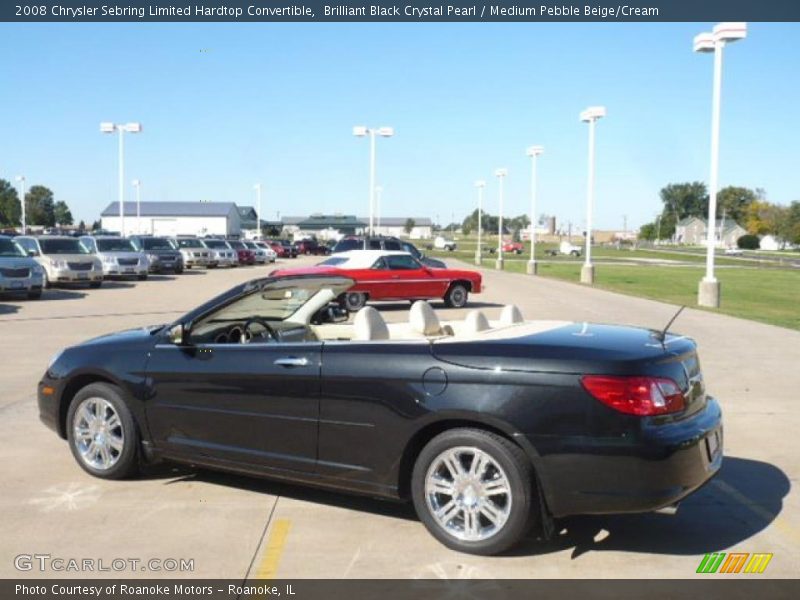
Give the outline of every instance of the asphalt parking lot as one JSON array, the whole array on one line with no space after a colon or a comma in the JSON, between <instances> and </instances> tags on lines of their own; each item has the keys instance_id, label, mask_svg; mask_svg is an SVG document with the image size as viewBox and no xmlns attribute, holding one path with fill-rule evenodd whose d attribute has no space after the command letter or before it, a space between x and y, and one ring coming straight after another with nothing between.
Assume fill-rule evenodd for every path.
<instances>
[{"instance_id":1,"label":"asphalt parking lot","mask_svg":"<svg viewBox=\"0 0 800 600\"><path fill-rule=\"evenodd\" d=\"M726 462L719 477L683 503L676 515L586 516L562 521L559 535L548 543L531 538L510 555L486 558L458 554L443 547L418 523L410 506L314 490L262 480L165 465L152 468L140 479L113 483L92 478L76 465L65 443L38 421L35 386L51 355L63 347L111 331L168 321L238 282L267 273L269 266L228 270L191 270L180 276L154 276L146 282L108 282L100 289L49 290L41 301L0 300L0 482L0 577L43 576L36 571L18 572L13 558L20 554L49 554L54 557L104 559L125 558L194 559L194 577L441 578L692 577L704 553L718 551L774 554L764 574L749 577L796 577L800 571L800 496L795 488L800 474L800 415L797 394L800 389L800 332L688 309L672 328L698 340L708 390L720 399L724 410ZM662 327L677 309L673 306L556 281L486 270L487 291L472 300L494 319L504 303L515 302L527 318L602 321ZM381 307L387 321L407 319L408 302ZM458 318L459 311L436 306L443 318ZM83 573L49 572L45 576L87 576ZM147 577L174 576L173 572L147 572ZM290 265L312 263L314 259L299 258ZM110 572L99 576L138 575Z\"/></svg>"}]
</instances>

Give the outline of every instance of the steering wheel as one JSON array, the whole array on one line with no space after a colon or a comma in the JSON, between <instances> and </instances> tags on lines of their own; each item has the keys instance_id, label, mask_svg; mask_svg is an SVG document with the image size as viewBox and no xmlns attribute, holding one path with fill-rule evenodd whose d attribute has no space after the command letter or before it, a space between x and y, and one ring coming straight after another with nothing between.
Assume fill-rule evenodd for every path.
<instances>
[{"instance_id":1,"label":"steering wheel","mask_svg":"<svg viewBox=\"0 0 800 600\"><path fill-rule=\"evenodd\" d=\"M242 344L246 344L251 343L253 339L257 336L267 339L271 339L277 341L277 332L271 327L267 321L259 317L254 317L247 320L242 327L242 334L239 341ZM250 329L252 325L259 325L263 330L262 332L254 333Z\"/></svg>"}]
</instances>

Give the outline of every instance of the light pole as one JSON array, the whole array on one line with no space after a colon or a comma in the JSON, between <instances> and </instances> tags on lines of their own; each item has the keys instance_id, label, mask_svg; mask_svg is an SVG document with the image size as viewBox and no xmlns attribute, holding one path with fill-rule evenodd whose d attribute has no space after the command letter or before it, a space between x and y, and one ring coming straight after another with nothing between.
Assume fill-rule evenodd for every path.
<instances>
[{"instance_id":1,"label":"light pole","mask_svg":"<svg viewBox=\"0 0 800 600\"><path fill-rule=\"evenodd\" d=\"M375 187L376 203L376 228L380 229L381 225L381 204L383 189L380 185Z\"/></svg>"},{"instance_id":2,"label":"light pole","mask_svg":"<svg viewBox=\"0 0 800 600\"><path fill-rule=\"evenodd\" d=\"M140 215L141 217L140 208L140 195L141 181L138 179L134 179L132 182L132 186L136 189L136 233L141 234L141 226Z\"/></svg>"},{"instance_id":3,"label":"light pole","mask_svg":"<svg viewBox=\"0 0 800 600\"><path fill-rule=\"evenodd\" d=\"M478 236L477 247L475 257L475 265L482 265L482 214L483 194L486 182L482 180L478 180L474 184L478 191Z\"/></svg>"},{"instance_id":4,"label":"light pole","mask_svg":"<svg viewBox=\"0 0 800 600\"><path fill-rule=\"evenodd\" d=\"M588 108L580 113L580 121L589 123L589 143L587 189L587 210L586 229L585 252L585 262L581 271L581 283L590 284L594 284L594 267L591 262L592 215L594 202L595 136L595 124L598 119L606 116L606 108L601 106L596 106Z\"/></svg>"},{"instance_id":5,"label":"light pole","mask_svg":"<svg viewBox=\"0 0 800 600\"><path fill-rule=\"evenodd\" d=\"M254 239L261 240L261 211L262 189L262 184L257 182L254 186L255 191L256 189L257 201L256 212L257 216L256 223L256 238Z\"/></svg>"},{"instance_id":6,"label":"light pole","mask_svg":"<svg viewBox=\"0 0 800 600\"><path fill-rule=\"evenodd\" d=\"M25 195L26 177L22 175L16 176L16 181L19 182L21 190L20 194L21 204L21 218L22 234L25 235L26 233L26 208Z\"/></svg>"},{"instance_id":7,"label":"light pole","mask_svg":"<svg viewBox=\"0 0 800 600\"><path fill-rule=\"evenodd\" d=\"M536 210L536 198L537 176L536 165L537 167L537 157L544 152L543 146L529 146L526 151L526 155L531 158L531 203L530 232L530 245L531 243L530 258L526 268L528 275L536 275L538 270L535 258L535 232Z\"/></svg>"},{"instance_id":8,"label":"light pole","mask_svg":"<svg viewBox=\"0 0 800 600\"><path fill-rule=\"evenodd\" d=\"M142 125L137 122L132 122L124 124L115 124L111 122L100 122L100 132L109 134L117 131L119 135L118 152L119 167L118 188L118 196L120 223L120 236L125 237L124 213L124 133L140 133L142 130Z\"/></svg>"},{"instance_id":9,"label":"light pole","mask_svg":"<svg viewBox=\"0 0 800 600\"><path fill-rule=\"evenodd\" d=\"M497 168L494 173L498 180L499 187L498 191L499 205L498 234L498 257L496 260L496 269L500 270L504 270L503 245L503 182L508 173L507 168Z\"/></svg>"},{"instance_id":10,"label":"light pole","mask_svg":"<svg viewBox=\"0 0 800 600\"><path fill-rule=\"evenodd\" d=\"M369 225L368 236L365 236L365 248L367 248L367 237L373 235L374 221L375 174L376 168L375 161L376 149L375 147L376 135L383 137L390 137L394 135L394 128L385 126L377 128L369 128L365 126L355 126L352 131L354 136L359 137L369 136L370 140L370 162L369 185Z\"/></svg>"},{"instance_id":11,"label":"light pole","mask_svg":"<svg viewBox=\"0 0 800 600\"><path fill-rule=\"evenodd\" d=\"M714 67L712 105L711 150L707 236L706 275L699 283L698 302L699 306L720 307L720 284L714 274L715 237L718 181L719 143L720 127L721 87L723 49L727 43L731 43L746 37L747 28L745 22L730 22L717 24L710 33L703 33L695 36L693 46L695 52L714 52Z\"/></svg>"}]
</instances>

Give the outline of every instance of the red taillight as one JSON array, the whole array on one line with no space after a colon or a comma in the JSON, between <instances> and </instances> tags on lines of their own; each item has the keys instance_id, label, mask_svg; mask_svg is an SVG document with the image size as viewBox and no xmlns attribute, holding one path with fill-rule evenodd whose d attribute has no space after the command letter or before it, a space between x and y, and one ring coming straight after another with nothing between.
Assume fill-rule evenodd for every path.
<instances>
[{"instance_id":1,"label":"red taillight","mask_svg":"<svg viewBox=\"0 0 800 600\"><path fill-rule=\"evenodd\" d=\"M587 375L582 378L582 383L585 389L599 401L613 409L626 414L641 416L652 416L679 412L685 408L685 398L677 384L669 378L632 376L633 377L615 376Z\"/></svg>"}]
</instances>

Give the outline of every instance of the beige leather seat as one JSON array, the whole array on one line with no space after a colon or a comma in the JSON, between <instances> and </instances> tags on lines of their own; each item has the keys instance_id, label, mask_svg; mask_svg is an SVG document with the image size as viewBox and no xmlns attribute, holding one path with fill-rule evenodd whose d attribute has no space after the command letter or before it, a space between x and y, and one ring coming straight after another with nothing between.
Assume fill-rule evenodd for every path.
<instances>
[{"instance_id":1,"label":"beige leather seat","mask_svg":"<svg viewBox=\"0 0 800 600\"><path fill-rule=\"evenodd\" d=\"M418 300L412 305L409 315L409 324L411 329L414 333L422 335L426 337L431 336L443 335L442 327L438 317L429 303L423 300Z\"/></svg>"},{"instance_id":2,"label":"beige leather seat","mask_svg":"<svg viewBox=\"0 0 800 600\"><path fill-rule=\"evenodd\" d=\"M500 314L499 324L502 326L508 326L525 322L524 318L519 308L515 305L505 305Z\"/></svg>"},{"instance_id":3,"label":"beige leather seat","mask_svg":"<svg viewBox=\"0 0 800 600\"><path fill-rule=\"evenodd\" d=\"M360 341L389 340L389 330L383 318L377 310L369 305L359 310L354 319L353 326L353 340Z\"/></svg>"},{"instance_id":4,"label":"beige leather seat","mask_svg":"<svg viewBox=\"0 0 800 600\"><path fill-rule=\"evenodd\" d=\"M462 332L466 335L475 334L490 329L490 325L488 320L484 314L479 310L471 310L468 314L464 321Z\"/></svg>"}]
</instances>

